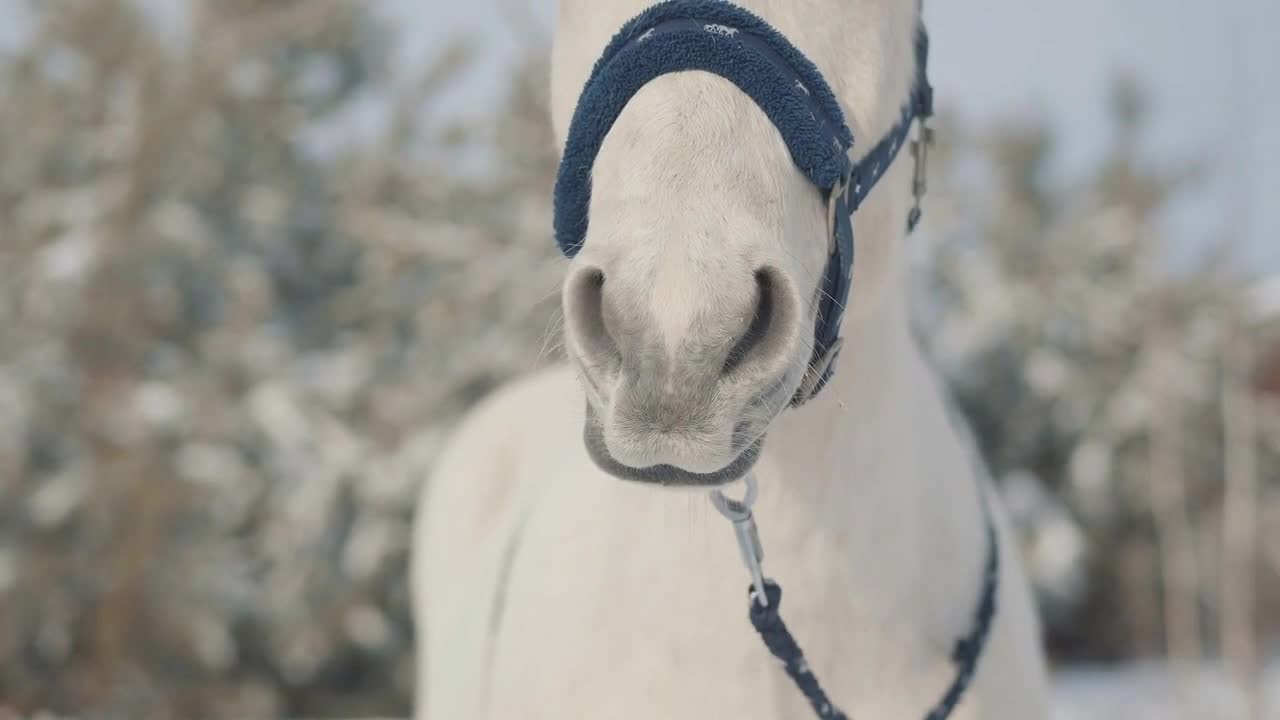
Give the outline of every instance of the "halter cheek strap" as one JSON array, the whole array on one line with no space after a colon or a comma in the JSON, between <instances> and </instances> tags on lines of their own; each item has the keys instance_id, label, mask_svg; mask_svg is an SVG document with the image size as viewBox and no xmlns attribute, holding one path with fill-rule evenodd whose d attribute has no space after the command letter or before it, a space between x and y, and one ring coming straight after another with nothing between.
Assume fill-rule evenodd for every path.
<instances>
[{"instance_id":1,"label":"halter cheek strap","mask_svg":"<svg viewBox=\"0 0 1280 720\"><path fill-rule=\"evenodd\" d=\"M839 332L851 287L854 250L852 216L894 161L900 149L906 144L914 121L918 119L922 122L921 139L912 142L915 161L913 173L913 205L907 218L907 232L913 231L922 214L920 203L925 191L925 173L928 147L932 140L932 131L926 123L933 113L931 88L924 73L928 49L927 35L922 25L918 29L916 46L919 71L915 88L897 123L861 161L848 167L847 173L835 187L827 191L833 250L824 275L815 330L814 351L808 371L791 404L796 407L815 396L824 386L834 372L834 364L842 345Z\"/></svg>"},{"instance_id":2,"label":"halter cheek strap","mask_svg":"<svg viewBox=\"0 0 1280 720\"><path fill-rule=\"evenodd\" d=\"M605 138L633 94L650 81L664 74L690 70L708 71L732 82L755 102L777 128L796 166L827 199L830 219L831 251L819 289L811 364L791 404L800 405L821 390L833 372L840 345L839 329L851 286L854 251L851 216L897 156L916 118L927 119L932 113L932 92L925 75L928 41L922 24L916 32L917 80L896 126L856 165L848 158L855 141L833 92L816 67L782 35L752 13L720 0L669 0L647 9L620 29L593 68L574 111L557 176L554 199L554 225L557 244L571 258L581 249L588 225L592 167ZM912 228L919 216L919 197L923 192L923 143L917 153L916 202L907 225Z\"/></svg>"}]
</instances>

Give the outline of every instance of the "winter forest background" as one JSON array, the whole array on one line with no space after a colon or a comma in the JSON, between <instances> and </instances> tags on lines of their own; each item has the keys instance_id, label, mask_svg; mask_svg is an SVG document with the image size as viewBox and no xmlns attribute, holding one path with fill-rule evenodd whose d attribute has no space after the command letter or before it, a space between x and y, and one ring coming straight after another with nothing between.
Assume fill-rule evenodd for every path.
<instances>
[{"instance_id":1,"label":"winter forest background","mask_svg":"<svg viewBox=\"0 0 1280 720\"><path fill-rule=\"evenodd\" d=\"M152 719L407 716L411 694L413 634L407 604L406 555L413 500L453 419L498 383L558 359L556 286L564 267L551 242L549 198L555 158L546 117L546 38L518 1L502 16L524 41L490 82L501 91L497 108L443 104L484 55L465 39L437 41L425 70L406 80L388 49L393 28L369 4L344 0L189 0L188 33L174 32L159 1L6 0L0 7L0 720L41 716ZM1221 206L1192 250L1174 250L1165 218L1215 170L1212 152L1185 162L1158 162L1143 153L1153 111L1143 85L1121 76L1094 101L1108 113L1108 138L1102 160L1067 174L1053 170L1054 130L1023 118L971 124L944 109L923 228L916 236L919 330L973 424L1021 533L1059 678L1060 718L1280 718L1280 390L1280 262L1265 262L1270 239L1242 254L1236 213Z\"/></svg>"}]
</instances>

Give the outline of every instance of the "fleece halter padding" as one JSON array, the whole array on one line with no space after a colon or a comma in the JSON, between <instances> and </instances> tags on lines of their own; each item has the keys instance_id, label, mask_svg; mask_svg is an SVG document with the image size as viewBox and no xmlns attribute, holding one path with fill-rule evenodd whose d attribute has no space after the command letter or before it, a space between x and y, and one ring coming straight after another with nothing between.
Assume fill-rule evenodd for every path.
<instances>
[{"instance_id":1,"label":"fleece halter padding","mask_svg":"<svg viewBox=\"0 0 1280 720\"><path fill-rule=\"evenodd\" d=\"M818 392L832 373L839 346L839 328L850 290L854 250L850 215L888 167L906 139L913 120L931 113L931 96L923 71L927 43L921 27L917 43L917 84L898 124L858 165L851 164L848 154L855 140L833 91L810 60L764 20L741 8L719 0L669 0L649 8L625 24L611 40L590 73L572 118L555 185L554 226L557 243L564 254L572 258L582 248L587 230L593 165L605 138L626 105L639 89L660 75L689 70L707 71L729 80L751 98L777 128L795 164L834 208L832 249L820 289L811 370L794 402L800 404Z\"/></svg>"},{"instance_id":2,"label":"fleece halter padding","mask_svg":"<svg viewBox=\"0 0 1280 720\"><path fill-rule=\"evenodd\" d=\"M572 118L555 189L555 228L557 241L565 255L573 256L581 246L587 225L591 173L597 153L613 124L636 92L655 77L675 72L700 69L724 77L750 96L779 130L795 163L818 188L831 189L840 179L847 163L846 153L854 140L832 91L813 64L767 23L745 10L721 1L686 0L661 3L636 16L617 32L591 71Z\"/></svg>"}]
</instances>

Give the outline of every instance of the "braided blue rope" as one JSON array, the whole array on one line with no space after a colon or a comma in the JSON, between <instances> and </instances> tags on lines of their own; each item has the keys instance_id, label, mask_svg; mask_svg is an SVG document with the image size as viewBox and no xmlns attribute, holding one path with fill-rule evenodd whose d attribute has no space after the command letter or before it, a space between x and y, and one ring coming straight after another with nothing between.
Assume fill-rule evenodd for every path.
<instances>
[{"instance_id":1,"label":"braided blue rope","mask_svg":"<svg viewBox=\"0 0 1280 720\"><path fill-rule=\"evenodd\" d=\"M765 589L768 605L763 607L753 597L750 601L750 620L772 654L783 662L786 673L809 702L817 717L823 720L847 720L847 716L830 702L808 665L801 650L780 616L781 587L772 580L765 579Z\"/></svg>"},{"instance_id":2,"label":"braided blue rope","mask_svg":"<svg viewBox=\"0 0 1280 720\"><path fill-rule=\"evenodd\" d=\"M989 636L995 614L999 575L999 550L994 527L984 501L984 513L987 547L982 590L970 631L956 642L951 658L957 669L955 677L941 698L925 716L925 720L947 720L971 684ZM749 619L770 652L783 663L787 674L809 703L820 720L848 720L847 716L829 700L804 657L802 651L780 616L781 588L774 580L765 579L764 583L768 606L761 606L753 596L754 588L749 588L750 605Z\"/></svg>"},{"instance_id":3,"label":"braided blue rope","mask_svg":"<svg viewBox=\"0 0 1280 720\"><path fill-rule=\"evenodd\" d=\"M926 720L944 720L950 715L971 683L990 632L996 609L999 577L999 550L995 530L984 501L988 550L984 570L983 589L970 633L958 640L952 654L952 659L957 667L957 675L939 702L926 716Z\"/></svg>"}]
</instances>

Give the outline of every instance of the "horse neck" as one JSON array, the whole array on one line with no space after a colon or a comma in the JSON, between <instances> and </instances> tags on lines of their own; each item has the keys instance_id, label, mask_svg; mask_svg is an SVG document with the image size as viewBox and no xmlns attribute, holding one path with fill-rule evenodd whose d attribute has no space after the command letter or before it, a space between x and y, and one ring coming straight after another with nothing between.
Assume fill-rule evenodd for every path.
<instances>
[{"instance_id":1,"label":"horse neck","mask_svg":"<svg viewBox=\"0 0 1280 720\"><path fill-rule=\"evenodd\" d=\"M834 376L818 396L800 408L783 413L769 433L767 455L786 478L785 483L793 500L811 505L815 512L847 505L868 506L863 493L874 492L884 484L875 478L892 475L892 490L905 491L903 479L913 482L918 478L919 451L939 446L939 439L925 431L940 431L940 426L916 427L922 414L932 415L942 410L939 398L927 389L937 386L909 332L904 291L896 280L879 288L879 294L866 301L875 303L874 307L860 307L856 294L842 329L843 346ZM859 234L859 246L873 244ZM856 287L860 275L855 262L854 279Z\"/></svg>"},{"instance_id":2,"label":"horse neck","mask_svg":"<svg viewBox=\"0 0 1280 720\"><path fill-rule=\"evenodd\" d=\"M922 576L938 587L975 588L985 547L979 484L969 452L951 421L940 380L926 361L909 328L905 282L901 272L890 277L870 306L846 319L843 329L844 345L836 373L826 388L805 406L782 414L769 434L761 461L761 500L757 510L763 527L777 525L777 532L765 542L775 557L792 555L791 562L813 555L813 547L824 548L825 568L815 568L819 579L832 572L855 579L857 600L877 612L895 613L918 608L914 616L949 628L964 621L950 609L930 607L928 598L918 597ZM859 244L886 242L871 229L860 234ZM878 230L889 235L901 235L885 224Z\"/></svg>"}]
</instances>

